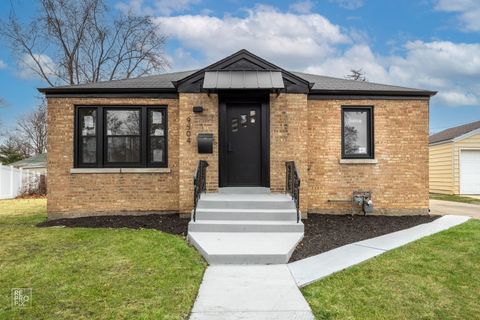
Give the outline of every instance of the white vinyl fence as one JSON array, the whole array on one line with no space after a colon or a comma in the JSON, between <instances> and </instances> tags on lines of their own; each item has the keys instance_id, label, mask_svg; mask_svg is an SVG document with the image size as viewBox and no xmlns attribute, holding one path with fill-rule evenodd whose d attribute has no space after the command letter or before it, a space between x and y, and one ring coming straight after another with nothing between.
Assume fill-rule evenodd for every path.
<instances>
[{"instance_id":1,"label":"white vinyl fence","mask_svg":"<svg viewBox=\"0 0 480 320\"><path fill-rule=\"evenodd\" d=\"M7 166L0 164L0 199L12 199L16 197L22 193L37 189L40 183L41 178L41 174L36 172L16 168L12 166Z\"/></svg>"}]
</instances>

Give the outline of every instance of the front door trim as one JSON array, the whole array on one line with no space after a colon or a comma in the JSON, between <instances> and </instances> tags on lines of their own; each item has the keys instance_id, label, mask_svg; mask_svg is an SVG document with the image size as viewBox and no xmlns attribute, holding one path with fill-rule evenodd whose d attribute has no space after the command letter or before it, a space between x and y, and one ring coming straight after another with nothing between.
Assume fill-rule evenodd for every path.
<instances>
[{"instance_id":1,"label":"front door trim","mask_svg":"<svg viewBox=\"0 0 480 320\"><path fill-rule=\"evenodd\" d=\"M261 186L266 187L270 187L270 123L269 119L270 115L269 108L269 96L268 92L260 91L251 91L253 92L245 91L240 92L238 91L233 90L219 93L219 187L228 187L227 174L227 158L226 154L227 150L227 104L234 103L253 103L261 105L261 123L262 127L261 134Z\"/></svg>"}]
</instances>

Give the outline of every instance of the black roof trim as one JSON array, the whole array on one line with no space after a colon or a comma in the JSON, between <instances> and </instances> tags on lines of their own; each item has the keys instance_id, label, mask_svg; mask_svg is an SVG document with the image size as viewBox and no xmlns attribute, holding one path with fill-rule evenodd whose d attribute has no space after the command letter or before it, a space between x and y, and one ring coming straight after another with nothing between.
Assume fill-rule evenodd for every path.
<instances>
[{"instance_id":1,"label":"black roof trim","mask_svg":"<svg viewBox=\"0 0 480 320\"><path fill-rule=\"evenodd\" d=\"M377 90L372 91L366 90L311 90L309 95L316 96L314 95L323 96L333 95L340 96L349 96L354 95L359 96L363 95L368 96L401 96L424 97L430 97L435 95L438 91L399 91Z\"/></svg>"},{"instance_id":2,"label":"black roof trim","mask_svg":"<svg viewBox=\"0 0 480 320\"><path fill-rule=\"evenodd\" d=\"M374 95L370 94L366 95L351 94L345 95L318 94L317 94L308 94L308 100L428 100L431 98L428 96L416 96L410 95L412 96L402 95Z\"/></svg>"},{"instance_id":3,"label":"black roof trim","mask_svg":"<svg viewBox=\"0 0 480 320\"><path fill-rule=\"evenodd\" d=\"M64 87L51 87L47 88L38 88L37 90L48 95L53 94L73 94L77 93L80 94L87 93L91 94L108 93L173 93L177 94L177 91L173 89L151 88L86 88Z\"/></svg>"},{"instance_id":4,"label":"black roof trim","mask_svg":"<svg viewBox=\"0 0 480 320\"><path fill-rule=\"evenodd\" d=\"M103 92L95 93L86 93L64 92L59 93L47 93L46 96L48 98L148 98L171 99L178 99L178 93L174 92L166 92L162 93L154 92L147 92L143 93L135 92L130 93L126 92L115 92L107 93Z\"/></svg>"}]
</instances>

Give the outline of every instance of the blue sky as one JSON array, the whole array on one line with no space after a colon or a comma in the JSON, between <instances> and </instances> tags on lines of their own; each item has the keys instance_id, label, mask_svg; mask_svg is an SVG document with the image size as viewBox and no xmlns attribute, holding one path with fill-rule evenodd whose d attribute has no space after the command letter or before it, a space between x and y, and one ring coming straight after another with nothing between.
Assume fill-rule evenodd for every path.
<instances>
[{"instance_id":1,"label":"blue sky","mask_svg":"<svg viewBox=\"0 0 480 320\"><path fill-rule=\"evenodd\" d=\"M430 130L436 132L448 127L480 119L480 0L421 0L417 1L351 0L294 1L186 0L107 0L109 7L120 12L132 10L138 13L152 15L169 37L165 51L171 63L170 71L174 71L202 67L238 50L244 48L287 69L344 77L351 68L363 68L369 81L400 85L440 91L431 101ZM39 96L35 88L47 85L18 63L21 57L13 57L6 43L1 43L0 58L0 96L9 104L4 108L0 108L0 118L4 127L12 124L21 114L33 108ZM15 0L18 11L27 19L36 10L35 1ZM10 9L10 1L0 1L0 18L5 20Z\"/></svg>"}]
</instances>

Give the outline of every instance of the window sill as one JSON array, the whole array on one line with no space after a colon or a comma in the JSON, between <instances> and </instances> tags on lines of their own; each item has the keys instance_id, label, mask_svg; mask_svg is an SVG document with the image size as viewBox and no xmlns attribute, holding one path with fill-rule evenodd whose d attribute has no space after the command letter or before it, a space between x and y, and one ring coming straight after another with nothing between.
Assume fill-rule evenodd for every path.
<instances>
[{"instance_id":1,"label":"window sill","mask_svg":"<svg viewBox=\"0 0 480 320\"><path fill-rule=\"evenodd\" d=\"M339 162L341 164L378 164L378 160L376 159L340 159Z\"/></svg>"},{"instance_id":2,"label":"window sill","mask_svg":"<svg viewBox=\"0 0 480 320\"><path fill-rule=\"evenodd\" d=\"M73 168L69 170L71 174L83 174L87 173L91 174L120 173L170 173L172 169L168 168Z\"/></svg>"}]
</instances>

